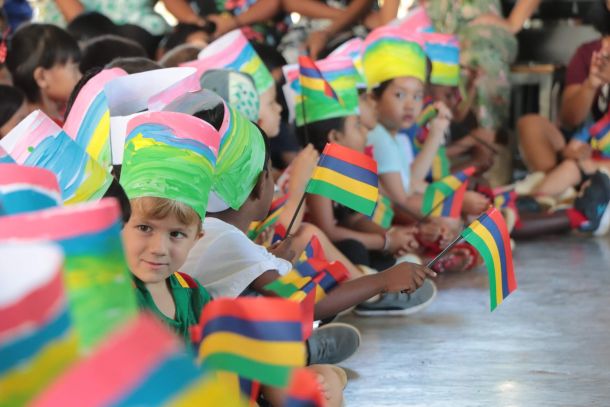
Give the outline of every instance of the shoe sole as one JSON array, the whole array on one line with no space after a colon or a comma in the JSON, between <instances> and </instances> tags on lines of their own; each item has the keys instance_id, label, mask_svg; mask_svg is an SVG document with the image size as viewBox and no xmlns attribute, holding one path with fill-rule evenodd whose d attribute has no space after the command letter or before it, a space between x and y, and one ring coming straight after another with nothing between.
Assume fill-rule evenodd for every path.
<instances>
[{"instance_id":1,"label":"shoe sole","mask_svg":"<svg viewBox=\"0 0 610 407\"><path fill-rule=\"evenodd\" d=\"M421 311L431 304L435 299L437 295L438 290L435 284L434 287L433 294L429 300L417 306L411 307L406 309L392 310L361 310L355 309L354 313L359 316L373 317L376 316L406 316L414 314Z\"/></svg>"},{"instance_id":2,"label":"shoe sole","mask_svg":"<svg viewBox=\"0 0 610 407\"><path fill-rule=\"evenodd\" d=\"M606 235L610 229L610 203L608 203L600 220L600 222L599 226L595 232L592 234L597 237L598 237Z\"/></svg>"}]
</instances>

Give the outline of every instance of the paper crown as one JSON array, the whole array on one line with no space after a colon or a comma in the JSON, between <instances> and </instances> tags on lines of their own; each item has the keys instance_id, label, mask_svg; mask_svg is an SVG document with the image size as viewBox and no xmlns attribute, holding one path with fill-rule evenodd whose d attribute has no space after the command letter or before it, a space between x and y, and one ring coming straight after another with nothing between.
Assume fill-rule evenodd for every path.
<instances>
[{"instance_id":1,"label":"paper crown","mask_svg":"<svg viewBox=\"0 0 610 407\"><path fill-rule=\"evenodd\" d=\"M201 74L207 70L224 68L246 73L252 76L258 92L260 94L264 93L274 85L274 80L266 66L242 32L238 29L230 32L222 36L210 44L199 53L197 60L182 65L197 67Z\"/></svg>"},{"instance_id":2,"label":"paper crown","mask_svg":"<svg viewBox=\"0 0 610 407\"><path fill-rule=\"evenodd\" d=\"M125 71L119 68L115 68L108 70L103 70L88 81L79 92L67 117L64 126L65 132L83 149L104 168L108 168L111 164L110 131L110 110L108 98L104 91L104 86L113 80L128 75Z\"/></svg>"},{"instance_id":3,"label":"paper crown","mask_svg":"<svg viewBox=\"0 0 610 407\"><path fill-rule=\"evenodd\" d=\"M311 65L288 65L283 68L287 83L284 90L288 104L293 105L297 124L299 126L327 119L350 116L359 114L358 105L358 96L356 88L358 73L350 58L345 57L341 58L337 57L309 63Z\"/></svg>"},{"instance_id":4,"label":"paper crown","mask_svg":"<svg viewBox=\"0 0 610 407\"><path fill-rule=\"evenodd\" d=\"M62 199L67 204L96 200L100 199L106 192L112 181L112 176L93 159L73 140L46 115L37 109L29 115L14 128L0 141L0 145L18 164L44 168L52 172L57 176L62 193Z\"/></svg>"},{"instance_id":5,"label":"paper crown","mask_svg":"<svg viewBox=\"0 0 610 407\"><path fill-rule=\"evenodd\" d=\"M371 32L365 41L362 61L365 77L369 88L374 88L386 81L401 77L413 77L423 82L426 82L426 56L422 48L423 42L419 36L403 34L398 27L385 26Z\"/></svg>"},{"instance_id":6,"label":"paper crown","mask_svg":"<svg viewBox=\"0 0 610 407\"><path fill-rule=\"evenodd\" d=\"M200 81L202 88L211 90L217 94L243 115L249 120L255 122L259 121L260 101L255 85L251 76L244 73L226 69L215 69L206 72L201 76Z\"/></svg>"},{"instance_id":7,"label":"paper crown","mask_svg":"<svg viewBox=\"0 0 610 407\"><path fill-rule=\"evenodd\" d=\"M207 206L207 197L211 188L219 145L219 134L210 124L193 116L172 112L148 112L134 117L128 124L120 183L129 198L148 197L166 198L187 204L192 208L204 219Z\"/></svg>"},{"instance_id":8,"label":"paper crown","mask_svg":"<svg viewBox=\"0 0 610 407\"><path fill-rule=\"evenodd\" d=\"M356 85L358 89L366 89L366 82L363 71L361 58L364 47L364 41L360 38L357 37L349 40L330 53L327 59L346 58L350 58L357 72L357 83ZM323 61L319 61L318 64L322 62Z\"/></svg>"},{"instance_id":9,"label":"paper crown","mask_svg":"<svg viewBox=\"0 0 610 407\"><path fill-rule=\"evenodd\" d=\"M222 122L219 131L221 140L215 170L214 181L209 203L211 212L217 212L232 208L236 210L242 206L252 191L265 165L266 147L262 134L256 125L249 121L233 107L227 105L218 95L208 90L203 90L198 92L185 94L166 106L165 110L190 114L215 108L220 105L224 110Z\"/></svg>"},{"instance_id":10,"label":"paper crown","mask_svg":"<svg viewBox=\"0 0 610 407\"><path fill-rule=\"evenodd\" d=\"M434 30L433 24L425 8L421 6L417 6L412 8L404 18L392 21L389 25L399 27L403 32L412 33L424 33L433 32Z\"/></svg>"},{"instance_id":11,"label":"paper crown","mask_svg":"<svg viewBox=\"0 0 610 407\"><path fill-rule=\"evenodd\" d=\"M432 64L430 82L435 85L458 86L460 77L460 69L459 65L460 55L459 41L455 36L447 34L433 33L426 33L422 35L425 41L425 51Z\"/></svg>"},{"instance_id":12,"label":"paper crown","mask_svg":"<svg viewBox=\"0 0 610 407\"><path fill-rule=\"evenodd\" d=\"M11 156L1 147L0 148L0 163L15 163L15 162Z\"/></svg>"},{"instance_id":13,"label":"paper crown","mask_svg":"<svg viewBox=\"0 0 610 407\"><path fill-rule=\"evenodd\" d=\"M60 189L56 176L51 172L42 168L23 166L16 164L0 164L0 216L9 215L40 210L61 205L62 203Z\"/></svg>"}]
</instances>

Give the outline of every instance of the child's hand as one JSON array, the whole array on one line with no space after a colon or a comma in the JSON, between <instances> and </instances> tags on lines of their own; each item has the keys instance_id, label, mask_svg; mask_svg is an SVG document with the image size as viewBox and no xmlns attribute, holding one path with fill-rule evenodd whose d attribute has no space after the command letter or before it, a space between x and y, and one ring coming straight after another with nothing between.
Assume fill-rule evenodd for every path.
<instances>
[{"instance_id":1,"label":"child's hand","mask_svg":"<svg viewBox=\"0 0 610 407\"><path fill-rule=\"evenodd\" d=\"M409 293L413 292L422 285L427 277L436 277L437 274L424 266L411 263L400 263L380 273L384 280L384 287L383 292L398 292L403 291Z\"/></svg>"},{"instance_id":2,"label":"child's hand","mask_svg":"<svg viewBox=\"0 0 610 407\"><path fill-rule=\"evenodd\" d=\"M401 252L410 251L410 246L417 244L414 236L410 229L398 227L394 227L389 229L386 235L386 238L389 239L388 251L396 255L400 255Z\"/></svg>"},{"instance_id":3,"label":"child's hand","mask_svg":"<svg viewBox=\"0 0 610 407\"><path fill-rule=\"evenodd\" d=\"M319 159L319 154L311 144L309 144L302 150L301 150L292 163L291 168L289 184L289 192L290 196L301 197L309 180L310 179Z\"/></svg>"},{"instance_id":4,"label":"child's hand","mask_svg":"<svg viewBox=\"0 0 610 407\"><path fill-rule=\"evenodd\" d=\"M571 140L565 148L563 149L562 154L565 159L569 159L576 160L586 159L591 157L591 149L590 145L579 140Z\"/></svg>"},{"instance_id":5,"label":"child's hand","mask_svg":"<svg viewBox=\"0 0 610 407\"><path fill-rule=\"evenodd\" d=\"M472 215L478 216L483 212L489 207L490 203L489 199L485 196L477 192L473 191L466 191L464 198L462 211L467 214Z\"/></svg>"},{"instance_id":6,"label":"child's hand","mask_svg":"<svg viewBox=\"0 0 610 407\"><path fill-rule=\"evenodd\" d=\"M423 223L419 226L419 235L422 241L428 243L433 243L437 241L441 236L441 227L436 223L432 221L428 221Z\"/></svg>"},{"instance_id":7,"label":"child's hand","mask_svg":"<svg viewBox=\"0 0 610 407\"><path fill-rule=\"evenodd\" d=\"M275 243L269 247L268 251L275 256L283 259L288 261L292 261L295 256L295 251L291 248L292 242L292 237L289 236L283 240Z\"/></svg>"},{"instance_id":8,"label":"child's hand","mask_svg":"<svg viewBox=\"0 0 610 407\"><path fill-rule=\"evenodd\" d=\"M434 106L437 110L437 116L431 120L430 125L430 136L443 138L448 128L453 117L451 112L449 108L442 102L435 102Z\"/></svg>"},{"instance_id":9,"label":"child's hand","mask_svg":"<svg viewBox=\"0 0 610 407\"><path fill-rule=\"evenodd\" d=\"M413 253L419 249L419 243L416 236L417 230L418 229L413 226L409 227L398 227L402 232L401 237L403 241L403 245L394 253L397 257L403 256L409 253Z\"/></svg>"}]
</instances>

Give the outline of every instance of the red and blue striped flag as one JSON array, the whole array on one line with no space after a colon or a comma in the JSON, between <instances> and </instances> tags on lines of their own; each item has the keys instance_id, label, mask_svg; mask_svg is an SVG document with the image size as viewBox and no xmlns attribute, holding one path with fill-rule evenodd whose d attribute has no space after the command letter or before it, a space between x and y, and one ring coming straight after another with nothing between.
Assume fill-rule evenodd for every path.
<instances>
[{"instance_id":1,"label":"red and blue striped flag","mask_svg":"<svg viewBox=\"0 0 610 407\"><path fill-rule=\"evenodd\" d=\"M307 56L299 56L298 62L299 66L301 92L306 98L308 92L313 92L317 91L322 92L328 97L334 99L341 104L343 103L339 96L324 77L319 69L311 58Z\"/></svg>"}]
</instances>

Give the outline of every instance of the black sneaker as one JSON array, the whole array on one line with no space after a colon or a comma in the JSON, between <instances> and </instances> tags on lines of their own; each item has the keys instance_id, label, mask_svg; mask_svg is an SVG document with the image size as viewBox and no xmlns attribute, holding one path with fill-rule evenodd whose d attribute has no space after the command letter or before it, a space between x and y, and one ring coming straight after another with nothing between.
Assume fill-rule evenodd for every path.
<instances>
[{"instance_id":1,"label":"black sneaker","mask_svg":"<svg viewBox=\"0 0 610 407\"><path fill-rule=\"evenodd\" d=\"M308 365L317 364L334 364L342 362L354 354L357 350L361 342L361 336L359 330L349 324L341 323L330 323L313 331L306 343L309 352Z\"/></svg>"},{"instance_id":2,"label":"black sneaker","mask_svg":"<svg viewBox=\"0 0 610 407\"><path fill-rule=\"evenodd\" d=\"M574 208L581 212L588 220L579 230L591 233L595 236L601 236L606 234L610 228L610 178L605 172L597 171L590 178L590 182L583 190L581 194L574 202Z\"/></svg>"}]
</instances>

